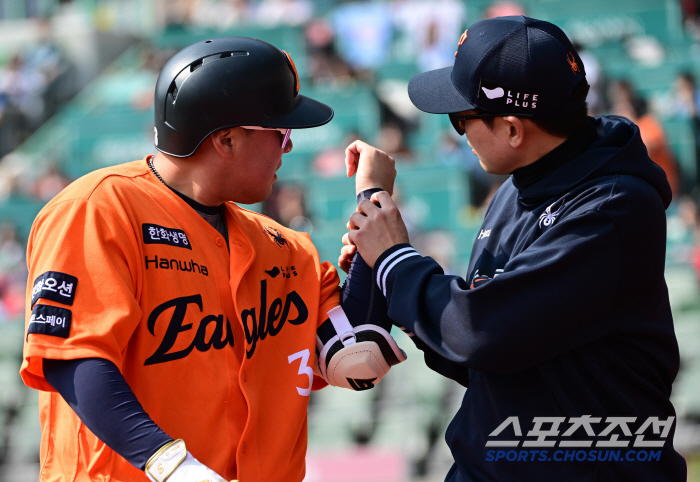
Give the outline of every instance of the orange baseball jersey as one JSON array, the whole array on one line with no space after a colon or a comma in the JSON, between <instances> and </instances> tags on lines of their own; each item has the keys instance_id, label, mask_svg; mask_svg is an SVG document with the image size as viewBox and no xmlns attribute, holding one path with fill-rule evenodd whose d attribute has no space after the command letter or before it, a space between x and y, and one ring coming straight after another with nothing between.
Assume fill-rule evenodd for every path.
<instances>
[{"instance_id":1,"label":"orange baseball jersey","mask_svg":"<svg viewBox=\"0 0 700 482\"><path fill-rule=\"evenodd\" d=\"M74 182L44 208L34 222L28 245L27 331L21 375L26 385L40 390L41 446L41 480L45 482L72 481L147 482L147 477L95 437L43 377L42 360L98 357L112 361L120 370L147 413L170 437L184 439L194 457L226 478L245 482L300 481L304 478L307 437L307 406L313 380L317 326L328 318L326 312L339 304L338 274L329 262L321 263L308 235L291 231L264 216L229 203L225 205L231 253L221 235L177 195L155 177L145 159L94 172Z\"/></svg>"}]
</instances>

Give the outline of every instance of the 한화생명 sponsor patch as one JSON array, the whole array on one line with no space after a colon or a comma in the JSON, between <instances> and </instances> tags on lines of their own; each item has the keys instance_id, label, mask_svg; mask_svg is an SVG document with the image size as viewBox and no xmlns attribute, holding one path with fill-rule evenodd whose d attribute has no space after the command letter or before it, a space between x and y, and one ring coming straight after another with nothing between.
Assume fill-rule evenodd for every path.
<instances>
[{"instance_id":1,"label":"\ud55c\ud654\uc0dd\uba85 sponsor patch","mask_svg":"<svg viewBox=\"0 0 700 482\"><path fill-rule=\"evenodd\" d=\"M145 223L142 225L144 244L162 244L189 249L191 250L192 248L188 238L184 231L176 228L168 228L154 224Z\"/></svg>"}]
</instances>

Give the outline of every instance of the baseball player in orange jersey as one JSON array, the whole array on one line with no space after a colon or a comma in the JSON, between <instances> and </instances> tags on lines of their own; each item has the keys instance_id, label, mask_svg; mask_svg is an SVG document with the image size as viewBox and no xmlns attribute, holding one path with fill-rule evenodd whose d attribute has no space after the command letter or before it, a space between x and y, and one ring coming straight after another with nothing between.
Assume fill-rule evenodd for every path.
<instances>
[{"instance_id":1,"label":"baseball player in orange jersey","mask_svg":"<svg viewBox=\"0 0 700 482\"><path fill-rule=\"evenodd\" d=\"M310 390L330 384L355 389L371 388L391 367L406 358L389 334L385 320L367 324L368 314L340 295L338 274L329 262L321 262L308 236L285 228L271 219L236 205L260 202L269 195L283 154L292 150L291 129L322 126L334 116L330 107L300 95L296 69L287 53L256 39L229 37L198 42L175 55L164 68L157 82L155 100L155 138L158 155L94 172L74 182L43 208L34 223L28 244L27 332L21 375L27 385L40 390L41 481L188 482L238 479L243 482L302 481L307 439L306 412ZM348 156L358 164L358 191L374 187L391 191L395 174L392 161L386 154L358 141L348 148Z\"/></svg>"}]
</instances>

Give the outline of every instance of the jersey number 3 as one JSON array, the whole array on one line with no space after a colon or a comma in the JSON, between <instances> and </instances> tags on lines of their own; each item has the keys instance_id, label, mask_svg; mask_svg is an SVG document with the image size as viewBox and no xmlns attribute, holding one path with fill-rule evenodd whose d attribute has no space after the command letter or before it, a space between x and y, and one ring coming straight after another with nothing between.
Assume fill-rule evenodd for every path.
<instances>
[{"instance_id":1,"label":"jersey number 3","mask_svg":"<svg viewBox=\"0 0 700 482\"><path fill-rule=\"evenodd\" d=\"M289 355L288 360L289 365L296 359L301 359L299 368L298 373L300 375L307 375L309 380L308 388L304 388L296 387L296 388L300 396L309 396L312 390L313 379L314 373L312 368L308 366L310 355L309 349L306 349L291 355Z\"/></svg>"}]
</instances>

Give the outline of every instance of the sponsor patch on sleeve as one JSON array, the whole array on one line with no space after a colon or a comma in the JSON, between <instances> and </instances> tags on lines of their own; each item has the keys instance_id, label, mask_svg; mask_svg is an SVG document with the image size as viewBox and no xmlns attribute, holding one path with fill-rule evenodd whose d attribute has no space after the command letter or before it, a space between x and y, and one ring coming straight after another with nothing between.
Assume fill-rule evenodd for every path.
<instances>
[{"instance_id":1,"label":"sponsor patch on sleeve","mask_svg":"<svg viewBox=\"0 0 700 482\"><path fill-rule=\"evenodd\" d=\"M184 248L188 249L192 249L188 238L184 231L176 228L168 228L154 224L145 223L142 225L144 244L162 244Z\"/></svg>"},{"instance_id":2,"label":"sponsor patch on sleeve","mask_svg":"<svg viewBox=\"0 0 700 482\"><path fill-rule=\"evenodd\" d=\"M48 271L37 277L34 283L32 293L31 306L33 307L39 298L50 300L68 305L73 305L77 283L77 277L65 273L53 271Z\"/></svg>"},{"instance_id":3,"label":"sponsor patch on sleeve","mask_svg":"<svg viewBox=\"0 0 700 482\"><path fill-rule=\"evenodd\" d=\"M64 308L47 305L38 304L33 308L27 333L27 336L32 333L49 335L64 338L68 338L70 329L72 314L70 310Z\"/></svg>"}]
</instances>

